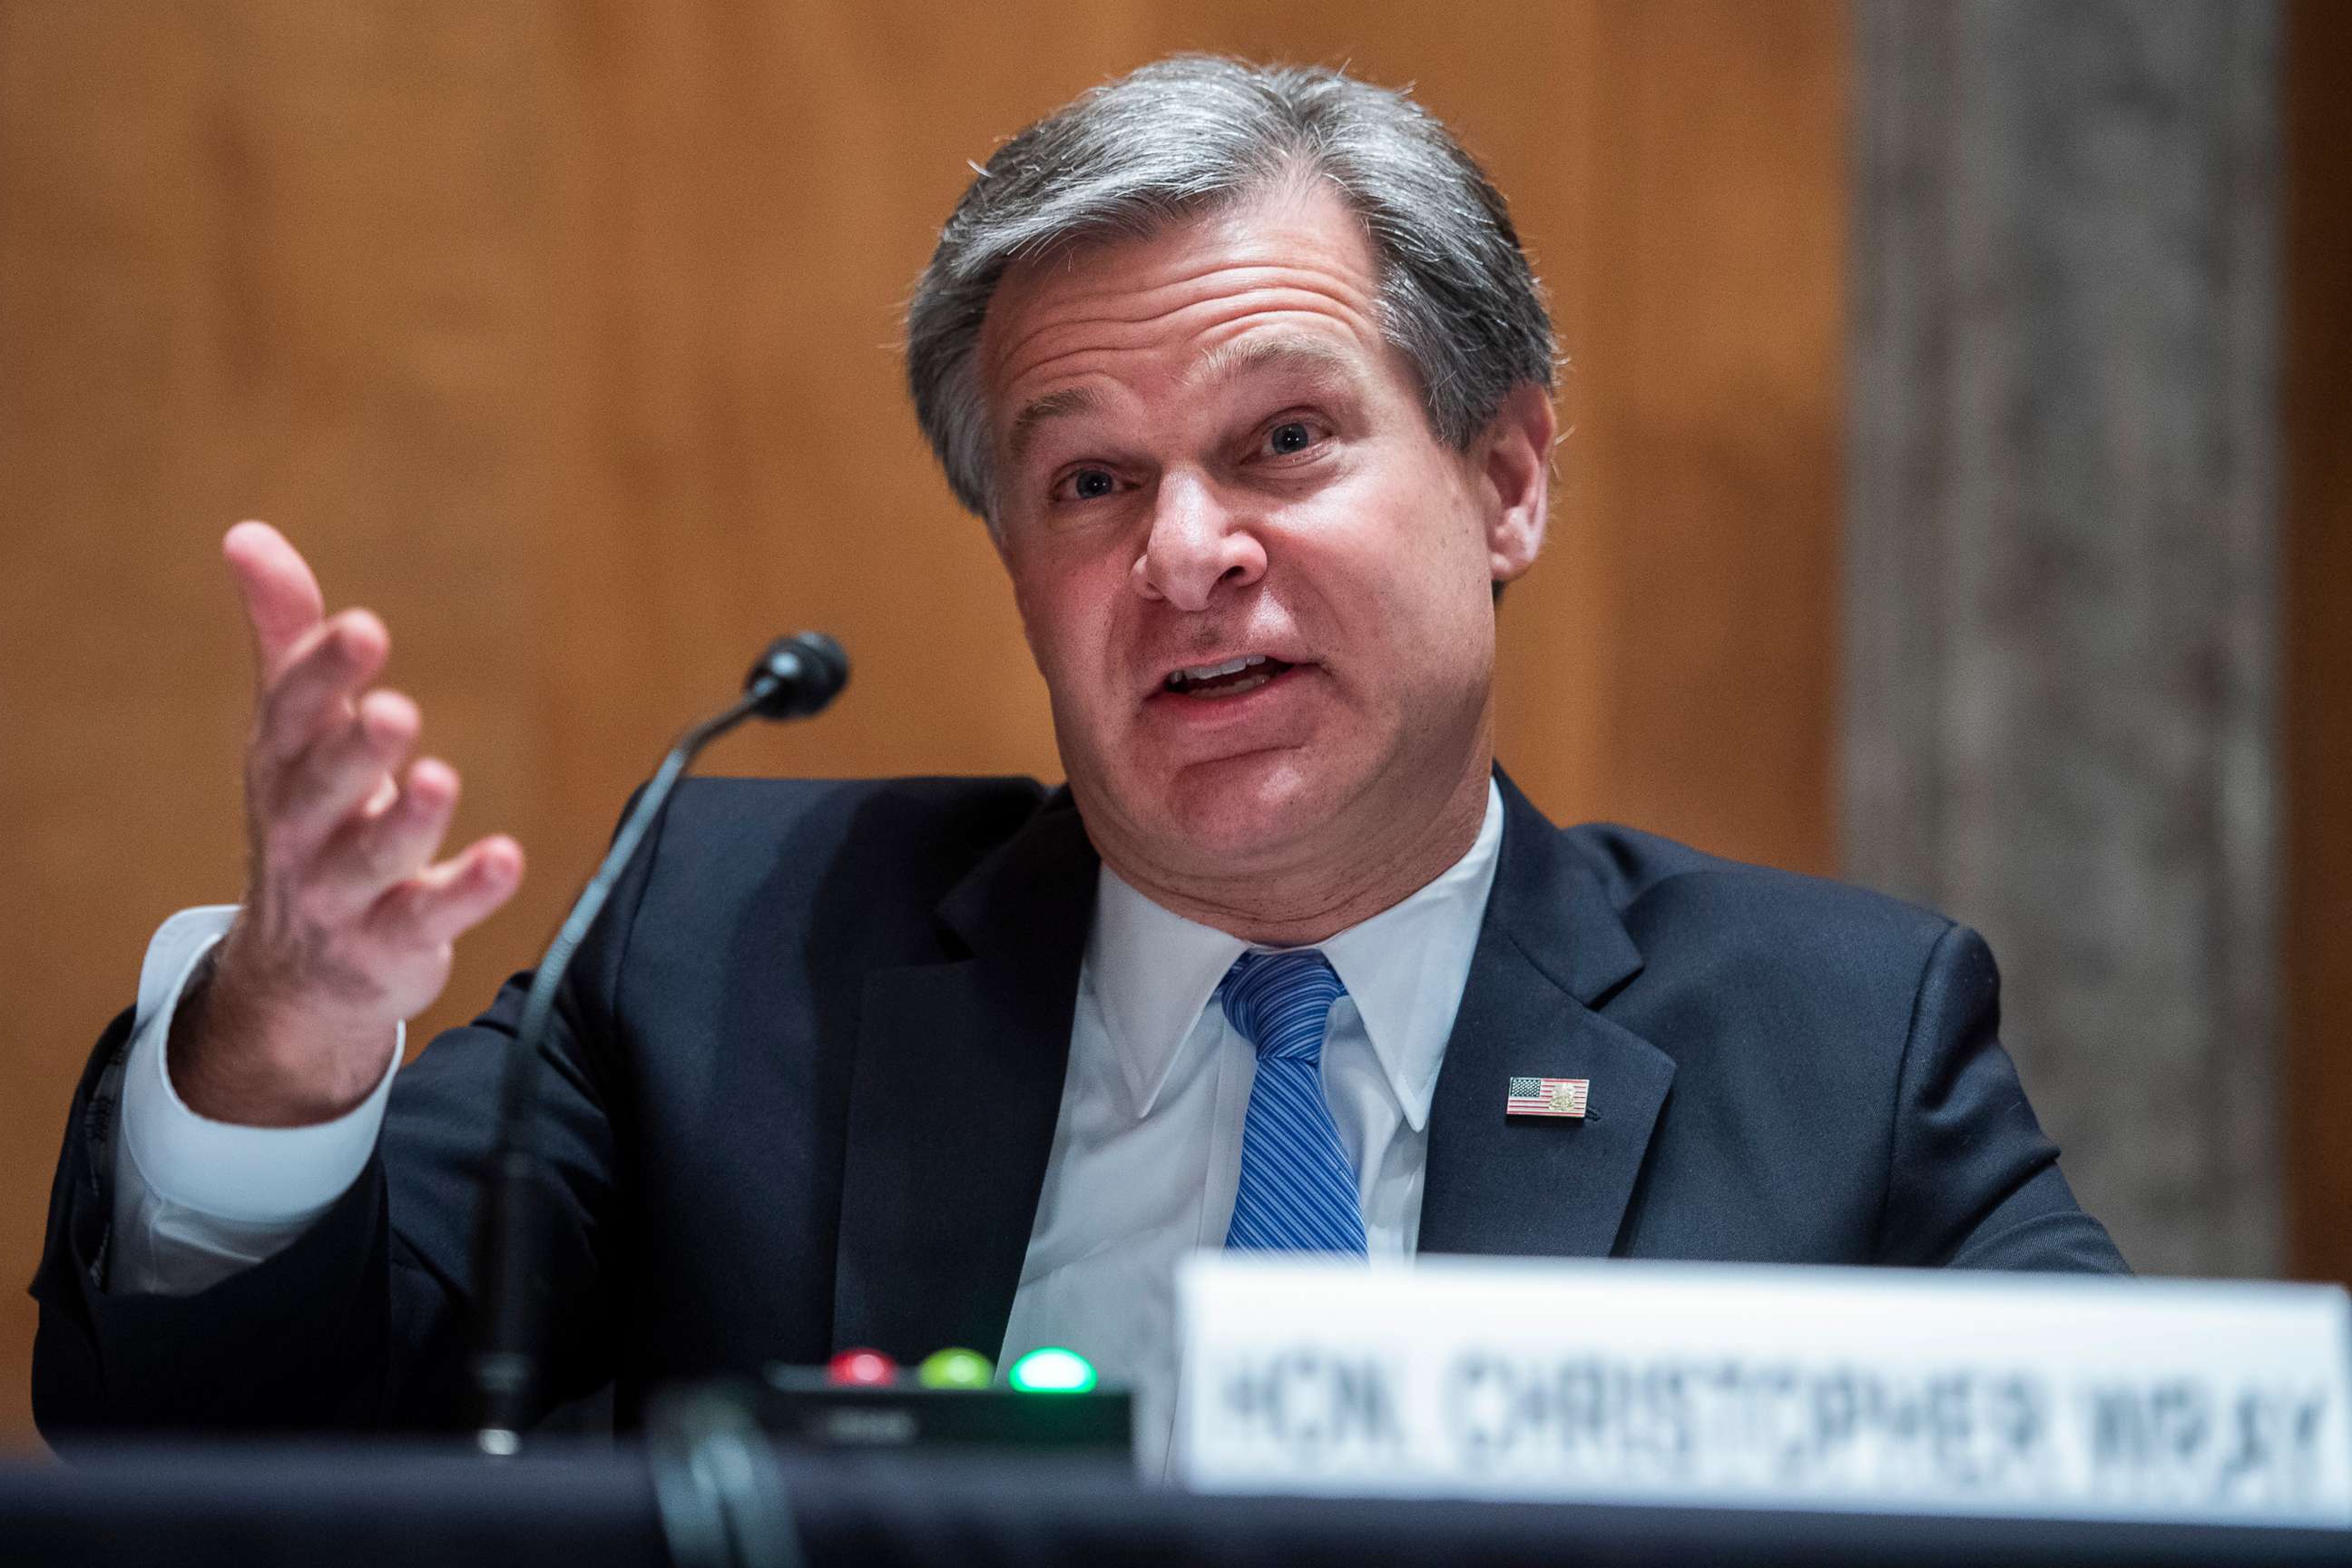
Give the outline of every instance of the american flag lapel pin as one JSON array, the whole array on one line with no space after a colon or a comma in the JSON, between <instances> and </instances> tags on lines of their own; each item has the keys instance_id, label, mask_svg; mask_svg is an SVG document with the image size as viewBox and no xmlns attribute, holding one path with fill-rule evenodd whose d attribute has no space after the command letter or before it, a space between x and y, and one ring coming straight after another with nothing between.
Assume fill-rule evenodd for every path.
<instances>
[{"instance_id":1,"label":"american flag lapel pin","mask_svg":"<svg viewBox=\"0 0 2352 1568\"><path fill-rule=\"evenodd\" d=\"M1585 1119L1587 1112L1589 1080L1515 1076L1508 1080L1506 1116L1528 1116Z\"/></svg>"}]
</instances>

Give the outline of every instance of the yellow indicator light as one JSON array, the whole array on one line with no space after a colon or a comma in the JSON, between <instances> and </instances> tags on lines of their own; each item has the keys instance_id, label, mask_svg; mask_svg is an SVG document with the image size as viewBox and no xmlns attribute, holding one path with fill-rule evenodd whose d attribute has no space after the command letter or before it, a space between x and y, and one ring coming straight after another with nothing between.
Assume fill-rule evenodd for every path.
<instances>
[{"instance_id":1,"label":"yellow indicator light","mask_svg":"<svg viewBox=\"0 0 2352 1568\"><path fill-rule=\"evenodd\" d=\"M993 1372L992 1363L985 1356L969 1349L951 1347L938 1351L926 1358L918 1367L918 1380L923 1387L951 1389L983 1389L989 1386Z\"/></svg>"}]
</instances>

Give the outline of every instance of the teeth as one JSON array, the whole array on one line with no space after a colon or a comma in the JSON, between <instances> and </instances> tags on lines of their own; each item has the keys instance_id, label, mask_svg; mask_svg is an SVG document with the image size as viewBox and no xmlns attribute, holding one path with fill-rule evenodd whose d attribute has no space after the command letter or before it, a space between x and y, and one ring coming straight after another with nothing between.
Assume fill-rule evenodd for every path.
<instances>
[{"instance_id":1,"label":"teeth","mask_svg":"<svg viewBox=\"0 0 2352 1568\"><path fill-rule=\"evenodd\" d=\"M1218 664L1181 668L1169 677L1167 684L1174 688L1184 681L1206 680L1239 672L1244 669L1265 662L1266 656L1247 655Z\"/></svg>"},{"instance_id":2,"label":"teeth","mask_svg":"<svg viewBox=\"0 0 2352 1568\"><path fill-rule=\"evenodd\" d=\"M1253 690L1266 684L1274 678L1270 675L1258 674L1213 692L1196 689L1185 693L1202 701L1232 697Z\"/></svg>"}]
</instances>

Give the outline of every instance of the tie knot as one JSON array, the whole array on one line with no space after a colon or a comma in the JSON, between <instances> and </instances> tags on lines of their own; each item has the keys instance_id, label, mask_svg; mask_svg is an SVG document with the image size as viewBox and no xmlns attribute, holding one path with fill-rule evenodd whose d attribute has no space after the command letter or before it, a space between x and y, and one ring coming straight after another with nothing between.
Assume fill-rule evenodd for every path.
<instances>
[{"instance_id":1,"label":"tie knot","mask_svg":"<svg viewBox=\"0 0 2352 1568\"><path fill-rule=\"evenodd\" d=\"M1271 953L1250 952L1237 960L1220 984L1218 994L1228 1022L1254 1045L1260 1060L1276 1058L1317 1063L1330 1008L1346 990L1321 951L1307 949Z\"/></svg>"}]
</instances>

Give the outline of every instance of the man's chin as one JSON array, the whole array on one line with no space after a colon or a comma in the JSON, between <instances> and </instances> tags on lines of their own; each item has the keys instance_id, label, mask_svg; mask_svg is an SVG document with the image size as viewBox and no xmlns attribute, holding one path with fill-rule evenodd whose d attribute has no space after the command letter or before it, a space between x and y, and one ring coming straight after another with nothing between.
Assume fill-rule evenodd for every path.
<instances>
[{"instance_id":1,"label":"man's chin","mask_svg":"<svg viewBox=\"0 0 2352 1568\"><path fill-rule=\"evenodd\" d=\"M1171 850L1212 870L1236 871L1277 861L1330 827L1336 795L1329 780L1307 766L1297 751L1285 748L1188 765L1170 778L1163 788L1161 817Z\"/></svg>"}]
</instances>

